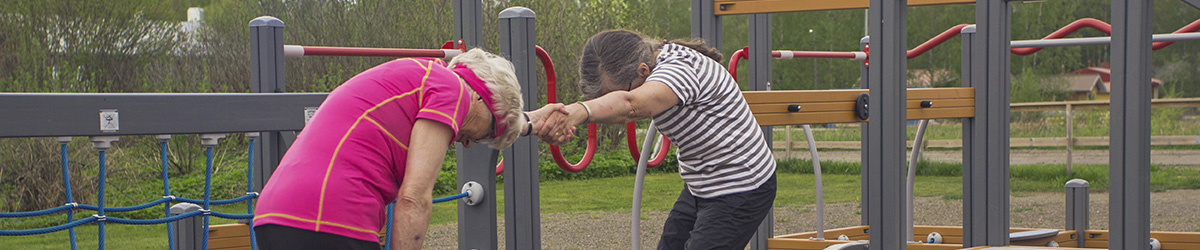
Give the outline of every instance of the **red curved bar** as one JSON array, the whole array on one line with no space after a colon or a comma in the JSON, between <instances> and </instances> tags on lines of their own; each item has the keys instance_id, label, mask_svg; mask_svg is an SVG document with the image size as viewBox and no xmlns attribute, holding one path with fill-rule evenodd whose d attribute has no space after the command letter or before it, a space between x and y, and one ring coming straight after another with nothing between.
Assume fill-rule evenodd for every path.
<instances>
[{"instance_id":1,"label":"red curved bar","mask_svg":"<svg viewBox=\"0 0 1200 250\"><path fill-rule=\"evenodd\" d=\"M729 65L729 71L732 76L736 82L737 74L738 62L742 59L748 59L748 46L741 49L736 51L732 56ZM635 156L635 160L636 158L639 156Z\"/></svg>"},{"instance_id":2,"label":"red curved bar","mask_svg":"<svg viewBox=\"0 0 1200 250\"><path fill-rule=\"evenodd\" d=\"M377 48L336 47L310 46L302 46L305 56L362 56L367 57L371 56L378 57L433 57L440 58L445 57L445 51L438 49L399 49Z\"/></svg>"},{"instance_id":3,"label":"red curved bar","mask_svg":"<svg viewBox=\"0 0 1200 250\"><path fill-rule=\"evenodd\" d=\"M636 137L636 122L629 122L627 125L627 145L630 150L631 156L635 159L635 165L641 156L641 153L637 145L638 145ZM662 137L663 143L660 148L658 154L651 160L647 162L647 168L654 168L660 165L665 159L668 154L671 142L664 134Z\"/></svg>"},{"instance_id":4,"label":"red curved bar","mask_svg":"<svg viewBox=\"0 0 1200 250\"><path fill-rule=\"evenodd\" d=\"M1196 31L1200 30L1200 19L1197 20L1173 32L1173 34L1178 33L1196 32ZM1158 50L1162 48L1167 47L1175 42L1154 42L1151 50Z\"/></svg>"},{"instance_id":5,"label":"red curved bar","mask_svg":"<svg viewBox=\"0 0 1200 250\"><path fill-rule=\"evenodd\" d=\"M936 36L916 47L906 52L907 59L911 59L916 57L926 52L952 38L960 34L962 29L969 24L960 24L950 28Z\"/></svg>"},{"instance_id":6,"label":"red curved bar","mask_svg":"<svg viewBox=\"0 0 1200 250\"><path fill-rule=\"evenodd\" d=\"M596 152L597 141L596 138L596 125L592 123L588 125L588 141L586 151L579 163L573 164L567 162L558 146L554 145L550 146L552 157L562 170L569 173L576 173L582 171L588 167ZM544 49L539 46L535 46L536 54L539 59L542 63L545 69L547 78L547 97L548 103L557 103L556 90L557 83L553 63L548 54Z\"/></svg>"},{"instance_id":7,"label":"red curved bar","mask_svg":"<svg viewBox=\"0 0 1200 250\"><path fill-rule=\"evenodd\" d=\"M1042 40L1062 38L1075 32L1083 28L1091 28L1102 32L1111 35L1111 25L1099 20L1091 18L1083 18L1073 22L1046 36ZM1034 47L1032 48L1015 48L1011 49L1011 53L1019 55L1028 55L1044 49L1040 47Z\"/></svg>"}]
</instances>

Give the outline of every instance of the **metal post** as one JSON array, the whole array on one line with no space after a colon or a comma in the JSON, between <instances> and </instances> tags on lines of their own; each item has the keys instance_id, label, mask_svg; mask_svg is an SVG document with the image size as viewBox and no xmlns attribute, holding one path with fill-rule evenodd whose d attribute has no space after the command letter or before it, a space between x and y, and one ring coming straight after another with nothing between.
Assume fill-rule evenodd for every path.
<instances>
[{"instance_id":1,"label":"metal post","mask_svg":"<svg viewBox=\"0 0 1200 250\"><path fill-rule=\"evenodd\" d=\"M1088 228L1089 220L1088 216L1089 206L1089 193L1088 195L1089 184L1086 180L1078 179L1073 179L1065 183L1066 206L1065 229L1068 231L1075 230L1077 243L1076 247L1084 247L1086 234L1085 232Z\"/></svg>"},{"instance_id":2,"label":"metal post","mask_svg":"<svg viewBox=\"0 0 1200 250\"><path fill-rule=\"evenodd\" d=\"M772 74L771 39L771 14L752 14L748 19L749 64L749 68L753 70L749 71L749 91L766 91L771 89L770 82ZM773 209L771 209L758 228L755 235L749 244L753 250L767 250L767 240L773 237ZM769 147L773 146L773 130L771 126L761 126L765 141Z\"/></svg>"},{"instance_id":3,"label":"metal post","mask_svg":"<svg viewBox=\"0 0 1200 250\"><path fill-rule=\"evenodd\" d=\"M867 208L872 204L869 199L870 195L870 182L867 175L869 165L868 160L870 156L870 148L868 147L869 129L869 124L863 121L860 125L860 186L860 210L861 218L860 225L869 225L869 212ZM868 88L869 73L869 63L865 61L860 66L860 88ZM870 47L869 43L870 39L868 35L860 39L860 50L866 51Z\"/></svg>"},{"instance_id":4,"label":"metal post","mask_svg":"<svg viewBox=\"0 0 1200 250\"><path fill-rule=\"evenodd\" d=\"M1113 0L1111 4L1113 29L1111 46L1112 82L1110 117L1109 211L1110 247L1116 249L1149 249L1150 215L1150 133L1151 93L1151 41L1153 1L1135 0Z\"/></svg>"},{"instance_id":5,"label":"metal post","mask_svg":"<svg viewBox=\"0 0 1200 250\"><path fill-rule=\"evenodd\" d=\"M972 53L969 59L969 78L965 85L975 88L975 118L964 120L963 213L963 223L964 247L985 246L1008 246L1009 226L1009 137L1010 69L1011 11L1008 1L997 1L979 0L976 5L976 30L969 42Z\"/></svg>"},{"instance_id":6,"label":"metal post","mask_svg":"<svg viewBox=\"0 0 1200 250\"><path fill-rule=\"evenodd\" d=\"M1068 174L1073 173L1073 155L1075 140L1073 134L1073 108L1072 104L1065 104L1066 128L1066 141L1067 149L1066 170Z\"/></svg>"},{"instance_id":7,"label":"metal post","mask_svg":"<svg viewBox=\"0 0 1200 250\"><path fill-rule=\"evenodd\" d=\"M269 16L263 16L254 19L249 22L251 81L251 92L258 93L280 93L285 92L285 69L283 49L283 32L285 24L277 18ZM256 147L256 155L254 171L254 183L256 191L260 191L278 165L286 149L286 142L295 140L294 135L286 139L284 133L273 131L263 131ZM297 110L297 115L301 115L302 110Z\"/></svg>"},{"instance_id":8,"label":"metal post","mask_svg":"<svg viewBox=\"0 0 1200 250\"><path fill-rule=\"evenodd\" d=\"M481 41L483 37L482 32L482 4L481 0L453 0L454 26L454 35L455 39L462 39L467 48L481 47Z\"/></svg>"},{"instance_id":9,"label":"metal post","mask_svg":"<svg viewBox=\"0 0 1200 250\"><path fill-rule=\"evenodd\" d=\"M202 241L203 225L201 218L203 216L194 216L188 218L182 219L171 224L170 226L175 234L172 243L176 246L175 250L201 250ZM188 203L180 203L170 207L170 212L171 216L197 211L201 209L199 205Z\"/></svg>"},{"instance_id":10,"label":"metal post","mask_svg":"<svg viewBox=\"0 0 1200 250\"><path fill-rule=\"evenodd\" d=\"M863 173L871 184L868 188L870 206L865 208L868 212L868 223L870 227L870 249L906 249L908 240L913 236L905 236L903 209L903 203L906 177L904 173L906 145L906 64L906 33L907 1L870 0L870 19L869 30L872 43L867 85L869 92L869 120L866 161L868 165L867 171Z\"/></svg>"},{"instance_id":11,"label":"metal post","mask_svg":"<svg viewBox=\"0 0 1200 250\"><path fill-rule=\"evenodd\" d=\"M526 137L518 139L510 148L504 150L505 166L505 217L506 249L541 249L540 225L538 155L538 145L535 138ZM517 77L522 87L526 110L537 107L538 102L537 72L537 60L534 47L535 35L535 12L525 7L511 7L499 13L500 42L502 55L514 64Z\"/></svg>"},{"instance_id":12,"label":"metal post","mask_svg":"<svg viewBox=\"0 0 1200 250\"><path fill-rule=\"evenodd\" d=\"M722 28L721 17L715 15L714 4L714 0L692 0L691 5L691 20L692 18L691 33L692 37L696 37L705 39L706 44L719 50L722 44Z\"/></svg>"},{"instance_id":13,"label":"metal post","mask_svg":"<svg viewBox=\"0 0 1200 250\"><path fill-rule=\"evenodd\" d=\"M456 148L457 168L457 186L461 187L468 182L474 181L484 186L486 194L484 200L474 206L468 205L463 201L458 202L458 249L493 250L498 248L498 223L496 217L497 207L495 191L496 181L495 168L500 151L485 147L466 148L458 144ZM467 48L479 47L482 43L482 5L480 0L454 0L455 38L463 40Z\"/></svg>"},{"instance_id":14,"label":"metal post","mask_svg":"<svg viewBox=\"0 0 1200 250\"><path fill-rule=\"evenodd\" d=\"M793 127L792 125L788 125L786 126L785 127L785 154L784 159L791 159L792 155L792 133Z\"/></svg>"}]
</instances>

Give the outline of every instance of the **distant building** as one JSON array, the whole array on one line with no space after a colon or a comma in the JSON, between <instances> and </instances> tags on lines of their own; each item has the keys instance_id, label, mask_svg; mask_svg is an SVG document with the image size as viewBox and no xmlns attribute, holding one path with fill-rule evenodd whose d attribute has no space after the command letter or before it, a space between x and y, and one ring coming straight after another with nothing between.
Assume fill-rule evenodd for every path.
<instances>
[{"instance_id":1,"label":"distant building","mask_svg":"<svg viewBox=\"0 0 1200 250\"><path fill-rule=\"evenodd\" d=\"M1110 100L1111 84L1110 79L1111 73L1111 69L1107 68L1108 63L1104 63L1097 67L1089 67L1065 74L1063 79L1068 81L1071 92L1072 90L1071 100ZM1163 84L1162 80L1152 78L1150 82L1151 88L1152 98L1158 98L1159 94L1159 90ZM1101 80L1099 84L1091 83L1087 83L1089 76L1097 77ZM1084 99L1076 99L1077 95L1078 97L1087 96L1090 98Z\"/></svg>"}]
</instances>

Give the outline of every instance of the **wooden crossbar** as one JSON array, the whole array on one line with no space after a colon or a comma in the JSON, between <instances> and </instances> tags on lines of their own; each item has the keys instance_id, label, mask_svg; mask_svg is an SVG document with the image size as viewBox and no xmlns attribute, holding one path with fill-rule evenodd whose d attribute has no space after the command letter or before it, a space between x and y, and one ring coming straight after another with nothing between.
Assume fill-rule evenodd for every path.
<instances>
[{"instance_id":1,"label":"wooden crossbar","mask_svg":"<svg viewBox=\"0 0 1200 250\"><path fill-rule=\"evenodd\" d=\"M867 93L867 90L852 89L850 90L811 90L789 91L744 91L743 94L760 125L765 126L811 124L866 122L858 119L854 110L855 101L860 94ZM908 119L913 120L952 118L967 118L974 117L974 88L942 88L908 89L906 108ZM788 105L800 105L799 112L788 112ZM920 104L925 101L932 102L932 106L927 108L921 107Z\"/></svg>"},{"instance_id":2,"label":"wooden crossbar","mask_svg":"<svg viewBox=\"0 0 1200 250\"><path fill-rule=\"evenodd\" d=\"M225 225L213 225L209 227L209 232L208 245L209 249L218 250L247 250L251 249L251 240L249 234L249 226L246 224L227 224Z\"/></svg>"},{"instance_id":3,"label":"wooden crossbar","mask_svg":"<svg viewBox=\"0 0 1200 250\"><path fill-rule=\"evenodd\" d=\"M714 0L714 15L756 14L809 11L832 10L855 9L864 9L869 7L869 0L863 0L749 0ZM915 6L953 4L975 4L976 0L908 0L908 6Z\"/></svg>"}]
</instances>

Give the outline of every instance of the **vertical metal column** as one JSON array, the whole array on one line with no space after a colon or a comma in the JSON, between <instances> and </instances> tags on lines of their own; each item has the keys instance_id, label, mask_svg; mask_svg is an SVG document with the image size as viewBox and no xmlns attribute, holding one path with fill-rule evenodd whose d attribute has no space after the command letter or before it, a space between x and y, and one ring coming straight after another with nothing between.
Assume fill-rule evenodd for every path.
<instances>
[{"instance_id":1,"label":"vertical metal column","mask_svg":"<svg viewBox=\"0 0 1200 250\"><path fill-rule=\"evenodd\" d=\"M283 32L285 24L277 18L269 16L264 16L253 19L249 23L251 82L251 93L281 93L285 91L285 68L283 50ZM269 131L263 131L256 147L256 157L254 165L254 190L260 191L270 177L286 150L284 134L279 132ZM301 115L302 110L297 110L297 115ZM295 140L293 135L290 139Z\"/></svg>"},{"instance_id":2,"label":"vertical metal column","mask_svg":"<svg viewBox=\"0 0 1200 250\"><path fill-rule=\"evenodd\" d=\"M705 38L706 44L719 50L722 48L722 28L721 17L715 15L714 4L714 0L692 0L691 7L691 20L692 18L691 33L692 37Z\"/></svg>"},{"instance_id":3,"label":"vertical metal column","mask_svg":"<svg viewBox=\"0 0 1200 250\"><path fill-rule=\"evenodd\" d=\"M482 4L481 0L453 0L454 26L454 38L463 40L467 48L481 47L483 37L482 32Z\"/></svg>"},{"instance_id":4,"label":"vertical metal column","mask_svg":"<svg viewBox=\"0 0 1200 250\"><path fill-rule=\"evenodd\" d=\"M496 183L495 168L500 151L480 145L472 148L466 148L461 145L456 145L457 170L457 186L461 187L472 180L484 186L487 193L483 201L473 206L468 205L463 201L458 201L458 249L492 250L498 249L498 223L496 218L497 208L495 189ZM454 0L455 39L463 39L467 48L481 47L482 31L482 8L480 0Z\"/></svg>"},{"instance_id":5,"label":"vertical metal column","mask_svg":"<svg viewBox=\"0 0 1200 250\"><path fill-rule=\"evenodd\" d=\"M510 148L504 150L505 166L505 217L506 249L541 249L540 225L538 155L538 143L534 137L519 138ZM535 12L525 7L511 7L499 13L499 25L501 53L514 64L518 80L521 84L525 101L524 105L526 110L537 107L538 100L537 73L537 60L534 47L535 37Z\"/></svg>"},{"instance_id":6,"label":"vertical metal column","mask_svg":"<svg viewBox=\"0 0 1200 250\"><path fill-rule=\"evenodd\" d=\"M1138 0L1113 0L1111 5L1113 30L1111 43L1112 81L1110 112L1110 124L1109 207L1110 247L1114 249L1148 249L1150 225L1150 133L1151 93L1151 71L1152 1Z\"/></svg>"},{"instance_id":7,"label":"vertical metal column","mask_svg":"<svg viewBox=\"0 0 1200 250\"><path fill-rule=\"evenodd\" d=\"M174 235L172 244L174 244L176 250L201 250L202 241L203 225L201 216L193 216L195 217L185 218L168 225L173 229ZM201 206L191 203L178 203L170 207L170 215L173 216L201 210Z\"/></svg>"},{"instance_id":8,"label":"vertical metal column","mask_svg":"<svg viewBox=\"0 0 1200 250\"><path fill-rule=\"evenodd\" d=\"M872 41L868 82L869 94L869 113L867 145L867 172L863 173L869 181L867 202L872 206L866 207L870 229L870 249L904 250L911 235L906 236L904 227L903 205L906 177L904 170L906 159L906 62L906 25L907 1L870 0L869 30Z\"/></svg>"},{"instance_id":9,"label":"vertical metal column","mask_svg":"<svg viewBox=\"0 0 1200 250\"><path fill-rule=\"evenodd\" d=\"M1065 203L1065 230L1069 231L1073 230L1076 231L1076 237L1077 243L1076 247L1083 247L1086 235L1085 232L1088 228L1089 220L1089 193L1088 195L1089 184L1086 180L1078 179L1073 179L1065 183L1065 194L1066 198Z\"/></svg>"},{"instance_id":10,"label":"vertical metal column","mask_svg":"<svg viewBox=\"0 0 1200 250\"><path fill-rule=\"evenodd\" d=\"M975 88L975 118L964 119L963 212L964 247L985 246L1003 246L1009 243L1009 143L1010 63L1011 15L1008 1L995 1L979 0L976 5L976 22L975 33L965 40L970 40L971 54L964 59L970 62L963 68L969 68L969 77L963 85Z\"/></svg>"},{"instance_id":11,"label":"vertical metal column","mask_svg":"<svg viewBox=\"0 0 1200 250\"><path fill-rule=\"evenodd\" d=\"M869 168L868 159L870 157L868 144L869 132L869 124L866 122L860 122L860 158L860 208L861 220L860 225L869 225L869 213L868 209L872 203L870 203L870 183L867 174ZM864 61L860 66L860 88L868 88L869 74L868 62ZM860 50L864 51L869 48L870 38L871 37L867 36L860 39Z\"/></svg>"},{"instance_id":12,"label":"vertical metal column","mask_svg":"<svg viewBox=\"0 0 1200 250\"><path fill-rule=\"evenodd\" d=\"M753 14L748 18L749 68L749 91L766 91L771 89L770 82L772 74L771 64L773 59L771 55L771 14ZM772 209L758 228L754 237L749 244L753 250L767 250L767 240L773 237L773 222L774 218ZM772 133L772 126L761 126L768 147L773 146Z\"/></svg>"}]
</instances>

